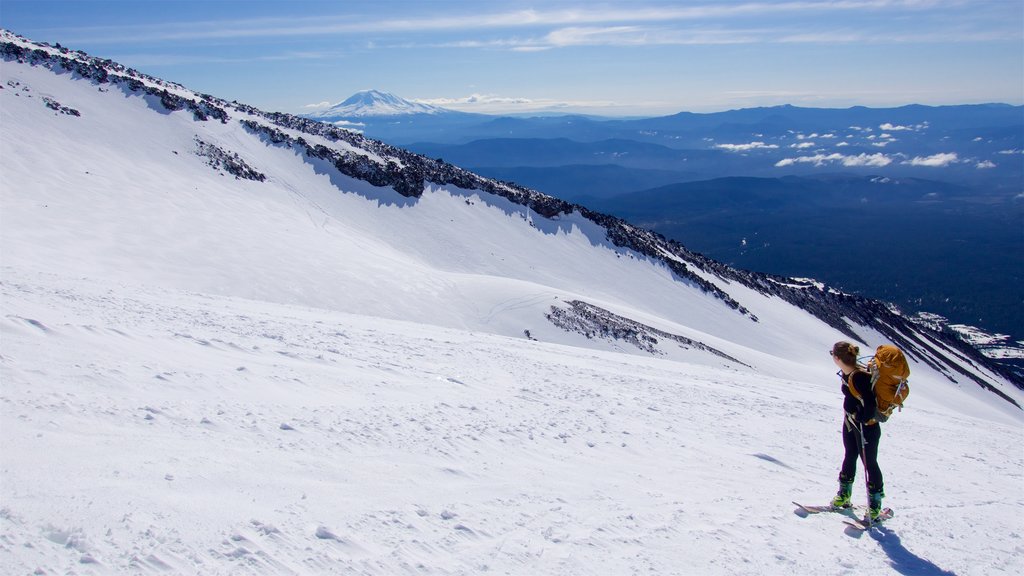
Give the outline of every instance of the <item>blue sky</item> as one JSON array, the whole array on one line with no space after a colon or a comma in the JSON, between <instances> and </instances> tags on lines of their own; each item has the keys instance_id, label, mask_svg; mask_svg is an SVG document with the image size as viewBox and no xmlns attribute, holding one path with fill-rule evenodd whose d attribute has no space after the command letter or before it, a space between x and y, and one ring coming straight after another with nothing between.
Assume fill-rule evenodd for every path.
<instances>
[{"instance_id":1,"label":"blue sky","mask_svg":"<svg viewBox=\"0 0 1024 576\"><path fill-rule=\"evenodd\" d=\"M831 107L1000 102L1024 105L1024 3L1019 0L653 1L584 2L495 0L255 1L212 0L193 2L170 0L92 1L0 0L0 26L26 37L84 50L203 92L273 110L303 113L308 105L339 102L358 90L376 88L407 98L467 111L507 113L553 110L621 115L656 115L687 111L701 112L782 104Z\"/></svg>"}]
</instances>

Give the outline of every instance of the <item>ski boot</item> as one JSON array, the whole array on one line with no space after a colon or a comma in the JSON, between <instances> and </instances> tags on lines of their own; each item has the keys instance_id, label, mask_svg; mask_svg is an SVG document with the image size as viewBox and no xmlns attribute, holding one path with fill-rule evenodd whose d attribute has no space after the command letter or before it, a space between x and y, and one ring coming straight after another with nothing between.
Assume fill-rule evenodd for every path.
<instances>
[{"instance_id":1,"label":"ski boot","mask_svg":"<svg viewBox=\"0 0 1024 576\"><path fill-rule=\"evenodd\" d=\"M877 520L882 513L882 500L885 496L883 490L869 492L869 508L868 513L872 521Z\"/></svg>"},{"instance_id":2,"label":"ski boot","mask_svg":"<svg viewBox=\"0 0 1024 576\"><path fill-rule=\"evenodd\" d=\"M852 488L853 482L846 482L840 481L840 486L837 493L831 502L831 507L838 509L850 508L852 506L851 501Z\"/></svg>"}]
</instances>

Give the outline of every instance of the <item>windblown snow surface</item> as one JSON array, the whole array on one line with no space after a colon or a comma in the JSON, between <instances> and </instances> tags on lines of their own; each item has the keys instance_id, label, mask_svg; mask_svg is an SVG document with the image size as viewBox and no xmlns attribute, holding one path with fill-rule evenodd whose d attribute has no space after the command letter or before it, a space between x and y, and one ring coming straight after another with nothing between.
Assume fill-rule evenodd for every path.
<instances>
[{"instance_id":1,"label":"windblown snow surface","mask_svg":"<svg viewBox=\"0 0 1024 576\"><path fill-rule=\"evenodd\" d=\"M843 335L795 307L734 285L727 291L760 319L756 322L673 275L663 266L608 244L594 224L570 214L551 220L488 193L432 186L416 199L329 172L290 149L269 144L241 127L241 110L227 122L197 121L187 109L169 113L155 99L38 66L5 61L0 92L0 257L0 439L0 572L7 574L834 574L1018 574L1024 572L1024 434L1020 410L970 382L955 383L926 365L915 365L909 406L884 427L881 461L895 518L867 534L846 527L840 514L798 515L791 500L823 505L834 493L841 454L839 382L826 351ZM654 355L623 342L564 331L544 316L579 300L722 352L665 344ZM266 180L237 179L208 163L211 144L242 159ZM881 343L875 333L861 329L867 348Z\"/></svg>"}]
</instances>

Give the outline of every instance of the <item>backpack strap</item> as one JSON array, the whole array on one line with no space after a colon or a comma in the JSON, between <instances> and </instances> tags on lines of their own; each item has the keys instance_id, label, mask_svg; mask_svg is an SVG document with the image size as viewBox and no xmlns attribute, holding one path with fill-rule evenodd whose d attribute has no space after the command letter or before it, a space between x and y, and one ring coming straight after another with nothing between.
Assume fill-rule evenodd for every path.
<instances>
[{"instance_id":1,"label":"backpack strap","mask_svg":"<svg viewBox=\"0 0 1024 576\"><path fill-rule=\"evenodd\" d=\"M851 395L864 405L865 401L861 393L857 389L853 382L855 374L864 373L871 376L871 373L859 366L844 379L845 384L850 391ZM873 425L877 424L879 420L876 418L872 418L863 424L865 425ZM874 387L876 378L871 378L871 393L874 394ZM877 398L876 401L876 414L878 413L877 406Z\"/></svg>"},{"instance_id":2,"label":"backpack strap","mask_svg":"<svg viewBox=\"0 0 1024 576\"><path fill-rule=\"evenodd\" d=\"M860 392L853 383L853 379L856 374L862 372L871 375L868 371L858 366L856 369L843 379L846 386L854 397L863 403L863 399ZM876 377L872 377L871 382L871 388L873 391Z\"/></svg>"}]
</instances>

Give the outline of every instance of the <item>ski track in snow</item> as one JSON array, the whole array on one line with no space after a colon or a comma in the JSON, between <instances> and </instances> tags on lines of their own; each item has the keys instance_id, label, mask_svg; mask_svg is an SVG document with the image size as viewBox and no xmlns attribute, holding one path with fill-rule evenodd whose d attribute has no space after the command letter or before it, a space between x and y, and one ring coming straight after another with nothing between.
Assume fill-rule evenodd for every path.
<instances>
[{"instance_id":1,"label":"ski track in snow","mask_svg":"<svg viewBox=\"0 0 1024 576\"><path fill-rule=\"evenodd\" d=\"M839 456L835 390L688 365L344 314L159 289L119 288L47 274L25 278L5 269L2 372L4 437L5 484L0 551L12 573L131 573L578 574L953 573L962 574L1015 573L1021 569L1021 429L964 417L906 412L887 428L882 456L896 517L873 534L849 535L835 514L798 518L788 500L822 503L831 495Z\"/></svg>"}]
</instances>

